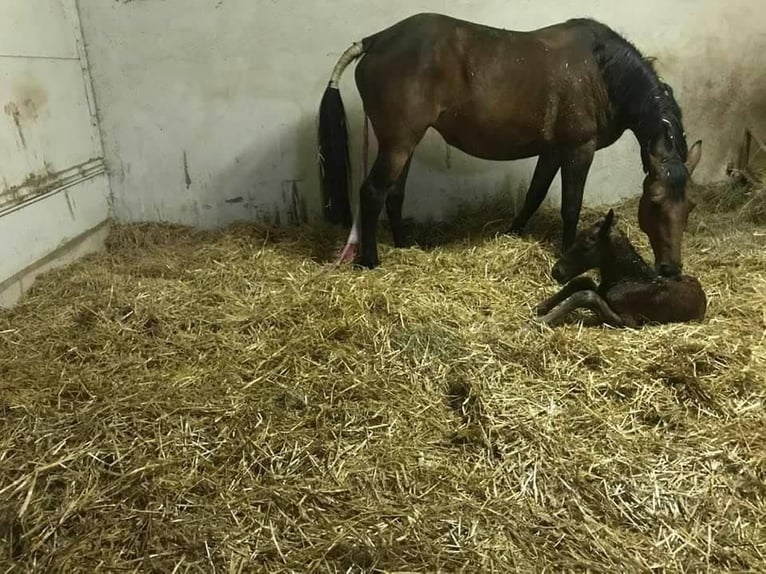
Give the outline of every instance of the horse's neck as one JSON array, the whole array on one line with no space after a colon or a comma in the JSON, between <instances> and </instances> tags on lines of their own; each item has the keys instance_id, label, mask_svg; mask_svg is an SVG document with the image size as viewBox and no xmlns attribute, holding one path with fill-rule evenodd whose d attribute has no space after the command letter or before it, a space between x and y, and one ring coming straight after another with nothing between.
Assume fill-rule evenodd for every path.
<instances>
[{"instance_id":1,"label":"horse's neck","mask_svg":"<svg viewBox=\"0 0 766 574\"><path fill-rule=\"evenodd\" d=\"M646 280L656 278L656 272L641 256L625 235L613 235L610 245L611 252L602 265L600 269L602 284L607 287L626 279Z\"/></svg>"},{"instance_id":2,"label":"horse's neck","mask_svg":"<svg viewBox=\"0 0 766 574\"><path fill-rule=\"evenodd\" d=\"M632 131L640 146L644 168L648 167L648 153L662 140L667 149L679 153L683 160L686 154L685 134L678 105L668 87L647 76L638 79L632 89L626 93L625 99L618 105L620 129Z\"/></svg>"}]
</instances>

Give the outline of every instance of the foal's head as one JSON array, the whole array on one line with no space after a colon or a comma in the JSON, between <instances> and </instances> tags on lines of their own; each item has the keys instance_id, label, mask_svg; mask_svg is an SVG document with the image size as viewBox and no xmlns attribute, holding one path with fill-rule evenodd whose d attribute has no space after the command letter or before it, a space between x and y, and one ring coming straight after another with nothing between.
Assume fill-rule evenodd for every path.
<instances>
[{"instance_id":1,"label":"foal's head","mask_svg":"<svg viewBox=\"0 0 766 574\"><path fill-rule=\"evenodd\" d=\"M640 228L648 237L654 254L657 273L669 277L680 275L682 268L682 260L681 251L683 235L686 229L689 215L695 204L688 198L687 189L690 178L701 157L701 141L697 141L690 149L685 163L675 155L658 151L649 155L648 170L643 185L643 193L640 200L638 218Z\"/></svg>"},{"instance_id":2,"label":"foal's head","mask_svg":"<svg viewBox=\"0 0 766 574\"><path fill-rule=\"evenodd\" d=\"M565 284L574 278L591 269L599 268L611 254L613 224L614 224L614 212L611 208L608 213L592 225L581 232L573 244L559 259L554 266L552 272L553 278L561 284Z\"/></svg>"}]
</instances>

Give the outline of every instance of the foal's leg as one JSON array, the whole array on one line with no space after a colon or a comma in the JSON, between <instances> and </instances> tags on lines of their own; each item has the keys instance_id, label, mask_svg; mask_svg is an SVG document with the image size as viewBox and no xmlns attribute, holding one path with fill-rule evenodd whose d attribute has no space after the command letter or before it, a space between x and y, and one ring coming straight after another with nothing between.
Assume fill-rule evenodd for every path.
<instances>
[{"instance_id":1,"label":"foal's leg","mask_svg":"<svg viewBox=\"0 0 766 574\"><path fill-rule=\"evenodd\" d=\"M509 233L515 235L520 235L527 224L530 218L538 209L548 192L551 184L560 166L560 162L558 156L555 152L550 152L540 155L522 208L519 213L515 216L510 228Z\"/></svg>"},{"instance_id":2,"label":"foal's leg","mask_svg":"<svg viewBox=\"0 0 766 574\"><path fill-rule=\"evenodd\" d=\"M386 209L395 248L407 247L407 241L402 220L402 207L404 200L404 194L408 175L412 160L412 155L410 155L394 187L390 192L386 200Z\"/></svg>"},{"instance_id":3,"label":"foal's leg","mask_svg":"<svg viewBox=\"0 0 766 574\"><path fill-rule=\"evenodd\" d=\"M544 315L549 312L555 307L575 293L581 291L597 291L597 287L595 283L591 278L580 276L572 280L554 295L541 303L536 308L536 314L539 316Z\"/></svg>"},{"instance_id":4,"label":"foal's leg","mask_svg":"<svg viewBox=\"0 0 766 574\"><path fill-rule=\"evenodd\" d=\"M575 241L583 197L584 188L588 173L592 163L595 151L595 144L589 143L568 151L562 156L562 195L561 212L563 224L563 233L562 250L566 251Z\"/></svg>"},{"instance_id":5,"label":"foal's leg","mask_svg":"<svg viewBox=\"0 0 766 574\"><path fill-rule=\"evenodd\" d=\"M361 226L360 233L361 237L360 254L356 264L363 267L370 268L376 267L379 263L377 247L377 226L386 196L399 177L413 150L389 149L381 149L369 175L364 182L360 191L360 220Z\"/></svg>"},{"instance_id":6,"label":"foal's leg","mask_svg":"<svg viewBox=\"0 0 766 574\"><path fill-rule=\"evenodd\" d=\"M597 291L580 291L572 295L557 307L545 315L537 318L538 321L549 325L558 324L564 317L577 308L586 308L591 310L599 317L602 322L618 327L623 327L624 323L620 317L611 309L603 298L599 296Z\"/></svg>"}]
</instances>

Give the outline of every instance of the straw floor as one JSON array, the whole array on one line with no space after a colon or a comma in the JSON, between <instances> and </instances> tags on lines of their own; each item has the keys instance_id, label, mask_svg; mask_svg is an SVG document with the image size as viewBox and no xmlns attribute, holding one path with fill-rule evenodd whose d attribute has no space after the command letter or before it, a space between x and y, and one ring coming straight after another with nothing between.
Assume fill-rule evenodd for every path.
<instances>
[{"instance_id":1,"label":"straw floor","mask_svg":"<svg viewBox=\"0 0 766 574\"><path fill-rule=\"evenodd\" d=\"M617 331L577 321L553 330L532 323L532 308L556 288L549 275L559 231L558 214L540 213L526 238L495 236L511 219L502 204L459 215L453 223L413 229L423 247L395 251L382 233L382 267L369 273L325 267L343 236L321 227L282 231L247 225L209 233L158 225L115 227L106 252L44 276L17 308L0 314L0 571L75 572L253 572L766 571L766 343L766 232L753 195L719 186L697 192L701 203L692 215L684 249L686 271L701 278L710 302L704 323ZM635 203L620 206L618 223L650 255L635 222Z\"/></svg>"}]
</instances>

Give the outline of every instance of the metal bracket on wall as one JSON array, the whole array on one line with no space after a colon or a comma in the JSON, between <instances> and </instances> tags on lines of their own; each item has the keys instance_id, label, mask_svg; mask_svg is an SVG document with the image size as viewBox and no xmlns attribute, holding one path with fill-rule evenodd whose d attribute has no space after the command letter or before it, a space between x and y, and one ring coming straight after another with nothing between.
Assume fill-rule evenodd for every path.
<instances>
[{"instance_id":1,"label":"metal bracket on wall","mask_svg":"<svg viewBox=\"0 0 766 574\"><path fill-rule=\"evenodd\" d=\"M100 125L88 60L84 37L83 35L78 0L62 0L62 4L66 12L71 23L83 79L85 94L91 118L91 123L94 129L94 134L97 140L97 145L101 156L103 156L103 146L100 131Z\"/></svg>"},{"instance_id":2,"label":"metal bracket on wall","mask_svg":"<svg viewBox=\"0 0 766 574\"><path fill-rule=\"evenodd\" d=\"M106 173L106 169L102 158L95 158L58 172L46 172L39 174L32 174L22 183L0 192L0 218L26 206L66 190L81 183L88 181Z\"/></svg>"},{"instance_id":3,"label":"metal bracket on wall","mask_svg":"<svg viewBox=\"0 0 766 574\"><path fill-rule=\"evenodd\" d=\"M758 184L764 176L752 167L756 159L763 161L766 156L766 144L750 129L745 129L743 133L743 137L737 152L737 157L735 161L728 164L726 170L726 174L731 178L742 183Z\"/></svg>"}]
</instances>

